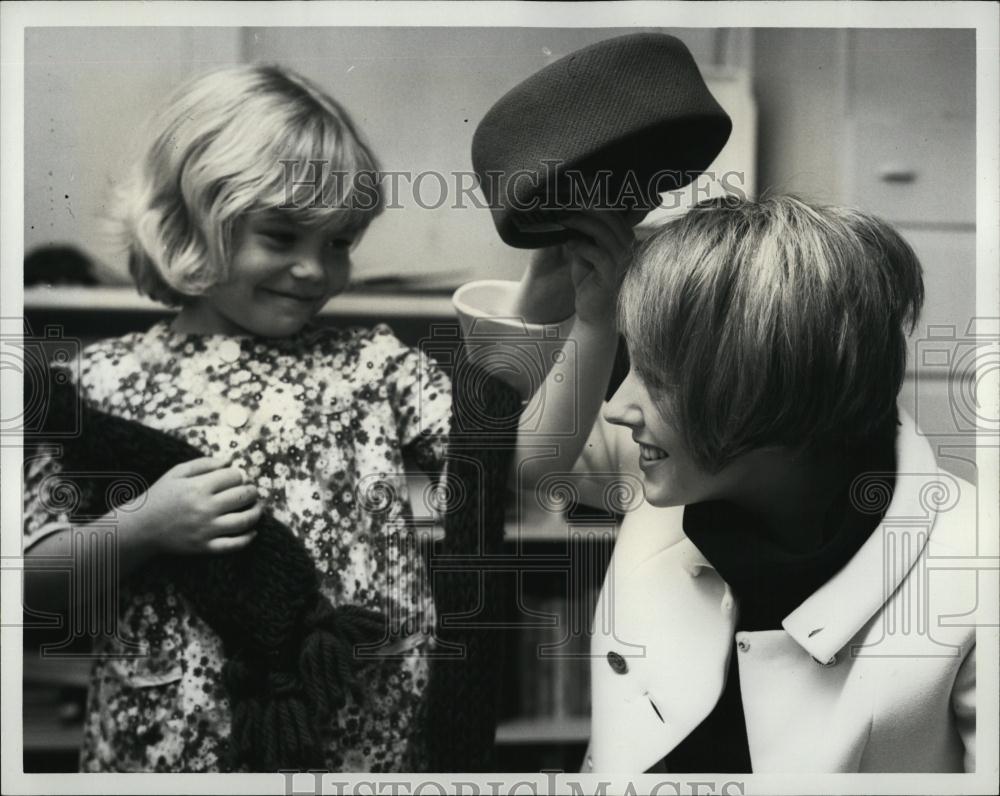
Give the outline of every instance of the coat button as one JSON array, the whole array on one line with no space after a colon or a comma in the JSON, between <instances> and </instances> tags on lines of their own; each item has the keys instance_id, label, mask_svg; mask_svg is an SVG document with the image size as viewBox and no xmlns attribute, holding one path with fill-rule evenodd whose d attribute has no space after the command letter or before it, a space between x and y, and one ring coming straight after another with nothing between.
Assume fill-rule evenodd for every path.
<instances>
[{"instance_id":1,"label":"coat button","mask_svg":"<svg viewBox=\"0 0 1000 796\"><path fill-rule=\"evenodd\" d=\"M737 643L737 647L739 651L745 653L750 650L750 643L745 639L740 639Z\"/></svg>"},{"instance_id":2,"label":"coat button","mask_svg":"<svg viewBox=\"0 0 1000 796\"><path fill-rule=\"evenodd\" d=\"M235 362L240 358L241 350L240 344L234 340L225 340L220 344L219 353L220 358L227 362Z\"/></svg>"},{"instance_id":3,"label":"coat button","mask_svg":"<svg viewBox=\"0 0 1000 796\"><path fill-rule=\"evenodd\" d=\"M239 428L245 425L249 418L249 412L244 406L234 404L226 407L223 411L221 419L227 425L233 428Z\"/></svg>"},{"instance_id":4,"label":"coat button","mask_svg":"<svg viewBox=\"0 0 1000 796\"><path fill-rule=\"evenodd\" d=\"M628 670L628 666L626 661L619 653L612 651L607 653L607 659L610 666L613 671L618 674L625 674Z\"/></svg>"}]
</instances>

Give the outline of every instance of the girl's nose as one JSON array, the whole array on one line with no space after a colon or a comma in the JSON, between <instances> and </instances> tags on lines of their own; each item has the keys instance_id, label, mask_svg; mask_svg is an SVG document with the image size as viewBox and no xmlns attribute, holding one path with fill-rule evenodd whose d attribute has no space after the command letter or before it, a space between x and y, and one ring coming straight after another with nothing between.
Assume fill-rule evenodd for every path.
<instances>
[{"instance_id":1,"label":"girl's nose","mask_svg":"<svg viewBox=\"0 0 1000 796\"><path fill-rule=\"evenodd\" d=\"M313 252L300 252L297 256L291 270L293 276L299 279L319 282L325 280L325 272L323 260L320 254Z\"/></svg>"},{"instance_id":2,"label":"girl's nose","mask_svg":"<svg viewBox=\"0 0 1000 796\"><path fill-rule=\"evenodd\" d=\"M604 408L603 413L604 418L607 422L632 428L639 428L643 423L643 413L637 401L635 380L631 371Z\"/></svg>"}]
</instances>

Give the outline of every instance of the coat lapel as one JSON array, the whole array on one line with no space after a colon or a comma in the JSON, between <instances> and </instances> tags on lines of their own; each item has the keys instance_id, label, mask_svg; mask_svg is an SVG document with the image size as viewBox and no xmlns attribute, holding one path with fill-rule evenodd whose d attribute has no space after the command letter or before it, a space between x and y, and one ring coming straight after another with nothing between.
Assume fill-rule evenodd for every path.
<instances>
[{"instance_id":1,"label":"coat lapel","mask_svg":"<svg viewBox=\"0 0 1000 796\"><path fill-rule=\"evenodd\" d=\"M817 661L830 662L884 605L904 580L926 546L938 512L949 508L956 501L960 490L956 478L939 471L932 449L925 438L919 435L912 419L900 409L900 427L897 437L897 463L896 484L888 508L884 505L885 495L878 489L867 490L864 475L855 481L851 491L852 499L874 511L885 510L884 519L852 559L833 577L784 619L783 626L790 636Z\"/></svg>"},{"instance_id":2,"label":"coat lapel","mask_svg":"<svg viewBox=\"0 0 1000 796\"><path fill-rule=\"evenodd\" d=\"M683 509L657 509L645 504L626 518L603 587L595 620L591 659L593 692L591 752L594 770L637 772L651 767L688 735L712 710L723 690L735 624L733 601L726 585L682 531Z\"/></svg>"},{"instance_id":3,"label":"coat lapel","mask_svg":"<svg viewBox=\"0 0 1000 796\"><path fill-rule=\"evenodd\" d=\"M592 645L593 720L591 754L593 771L632 772L646 771L685 738L712 710L723 690L736 621L732 597L721 578L682 532L683 509L658 509L644 504L624 520L600 598ZM844 671L816 666L832 661L896 591L925 548L938 513L951 509L961 491L956 479L938 470L932 450L906 414L900 411L896 487L881 525L845 567L784 619L785 640L777 630L758 635L780 640L784 661L798 660L796 671L834 684ZM873 500L858 483L857 501ZM769 703L753 715L769 713L773 706ZM830 716L831 707L817 713Z\"/></svg>"}]
</instances>

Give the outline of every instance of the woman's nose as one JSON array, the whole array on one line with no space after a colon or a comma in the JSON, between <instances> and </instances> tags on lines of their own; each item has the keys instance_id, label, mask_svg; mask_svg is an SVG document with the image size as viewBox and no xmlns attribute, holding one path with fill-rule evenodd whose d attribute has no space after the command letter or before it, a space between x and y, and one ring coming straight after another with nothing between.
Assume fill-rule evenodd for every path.
<instances>
[{"instance_id":1,"label":"woman's nose","mask_svg":"<svg viewBox=\"0 0 1000 796\"><path fill-rule=\"evenodd\" d=\"M607 422L632 428L637 428L643 424L643 414L635 399L633 380L630 374L622 383L605 407L603 411L604 418Z\"/></svg>"}]
</instances>

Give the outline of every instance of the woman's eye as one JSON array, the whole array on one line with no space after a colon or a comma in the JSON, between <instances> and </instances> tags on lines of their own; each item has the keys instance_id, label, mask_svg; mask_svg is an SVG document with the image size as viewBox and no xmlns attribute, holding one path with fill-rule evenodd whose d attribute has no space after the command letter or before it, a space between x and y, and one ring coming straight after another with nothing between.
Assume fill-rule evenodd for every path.
<instances>
[{"instance_id":1,"label":"woman's eye","mask_svg":"<svg viewBox=\"0 0 1000 796\"><path fill-rule=\"evenodd\" d=\"M329 247L336 250L346 250L350 249L354 241L348 238L337 238L329 240L328 244Z\"/></svg>"}]
</instances>

